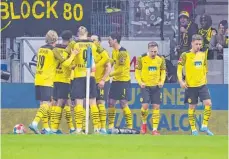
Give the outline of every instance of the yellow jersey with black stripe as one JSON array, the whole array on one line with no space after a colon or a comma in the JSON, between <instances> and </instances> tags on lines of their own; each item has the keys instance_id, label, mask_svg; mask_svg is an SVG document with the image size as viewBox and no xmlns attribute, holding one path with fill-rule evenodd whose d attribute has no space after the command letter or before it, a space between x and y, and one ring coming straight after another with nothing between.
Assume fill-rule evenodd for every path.
<instances>
[{"instance_id":1,"label":"yellow jersey with black stripe","mask_svg":"<svg viewBox=\"0 0 229 159\"><path fill-rule=\"evenodd\" d=\"M110 74L110 77L113 77L113 81L130 81L131 77L130 76L130 57L128 51L124 48L122 47L118 50L113 50L112 53L112 62L114 67L114 71Z\"/></svg>"},{"instance_id":2,"label":"yellow jersey with black stripe","mask_svg":"<svg viewBox=\"0 0 229 159\"><path fill-rule=\"evenodd\" d=\"M163 56L155 56L155 58L151 58L147 53L145 54L144 54L140 57L137 60L136 68L135 73L136 80L140 83L142 82L147 86L157 86L161 80L164 84L165 76L165 74L162 80L161 76L161 71L166 70L166 65L165 60Z\"/></svg>"},{"instance_id":3,"label":"yellow jersey with black stripe","mask_svg":"<svg viewBox=\"0 0 229 159\"><path fill-rule=\"evenodd\" d=\"M54 81L55 82L70 83L71 73L71 68L69 67L67 67L61 64L63 63L59 61L57 64L56 71L56 73ZM56 46L57 50L61 53L60 54L63 58L63 59L67 60L65 59L69 58L69 54L67 53L65 49L66 49L67 45L59 44L57 44Z\"/></svg>"},{"instance_id":4,"label":"yellow jersey with black stripe","mask_svg":"<svg viewBox=\"0 0 229 159\"><path fill-rule=\"evenodd\" d=\"M102 79L106 71L106 64L110 62L110 58L108 53L105 49L100 46L97 46L97 50L95 55L94 53L95 66L96 68L95 75L96 83L99 83ZM109 81L110 79L109 75L105 80L105 81Z\"/></svg>"},{"instance_id":5,"label":"yellow jersey with black stripe","mask_svg":"<svg viewBox=\"0 0 229 159\"><path fill-rule=\"evenodd\" d=\"M35 85L38 86L44 86L53 87L53 85L56 69L57 64L57 60L55 58L54 53L53 51L54 47L50 45L45 45L41 47L40 47L38 51L37 58L37 62L35 78Z\"/></svg>"},{"instance_id":6,"label":"yellow jersey with black stripe","mask_svg":"<svg viewBox=\"0 0 229 159\"><path fill-rule=\"evenodd\" d=\"M92 41L88 40L78 40L74 45L74 49L76 49L80 51L79 54L76 55L74 59L73 64L75 66L74 73L74 78L85 77L86 77L87 71L87 51L88 47L91 47L93 57L96 53L97 47L95 45ZM95 72L95 66L92 70L91 76L95 76L94 70Z\"/></svg>"},{"instance_id":7,"label":"yellow jersey with black stripe","mask_svg":"<svg viewBox=\"0 0 229 159\"><path fill-rule=\"evenodd\" d=\"M194 53L190 51L182 53L178 61L178 79L181 80L182 73L182 69L184 66L185 72L185 80L189 88L190 87L198 87L207 84L207 57L205 52L202 52ZM180 70L179 68L180 66Z\"/></svg>"}]
</instances>

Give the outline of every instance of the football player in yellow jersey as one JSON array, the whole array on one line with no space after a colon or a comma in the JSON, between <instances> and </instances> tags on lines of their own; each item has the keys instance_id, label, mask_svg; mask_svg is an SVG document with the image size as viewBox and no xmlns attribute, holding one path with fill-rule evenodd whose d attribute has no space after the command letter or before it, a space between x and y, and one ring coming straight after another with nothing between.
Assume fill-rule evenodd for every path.
<instances>
[{"instance_id":1,"label":"football player in yellow jersey","mask_svg":"<svg viewBox=\"0 0 229 159\"><path fill-rule=\"evenodd\" d=\"M70 133L73 133L75 130L73 123L71 112L71 99L69 98L70 92L71 69L70 66L76 54L68 54L65 50L67 46L71 43L76 43L73 41L71 41L73 33L69 30L64 30L61 35L62 39L62 43L61 44L57 44L56 47L64 59L69 59L64 62L58 62L57 65L56 70L56 74L54 80L54 88L53 97L55 101L54 110L54 112L52 112L52 117L50 118L54 121L52 122L51 123L51 129L54 133L58 134L62 134L63 133L59 130L59 126L61 119L62 115L62 111L64 111L64 114L68 124L69 130L70 128Z\"/></svg>"},{"instance_id":2,"label":"football player in yellow jersey","mask_svg":"<svg viewBox=\"0 0 229 159\"><path fill-rule=\"evenodd\" d=\"M132 128L132 114L130 109L129 108L128 104L130 89L130 57L128 51L120 45L121 37L118 33L112 33L109 38L109 46L113 48L112 55L112 59L113 63L114 71L110 73L110 77L112 77L112 81L111 86L109 93L109 98L108 115L109 129L109 133L114 128L114 124L116 112L116 108L115 107L117 100L119 100L126 120L126 124L127 128Z\"/></svg>"},{"instance_id":3,"label":"football player in yellow jersey","mask_svg":"<svg viewBox=\"0 0 229 159\"><path fill-rule=\"evenodd\" d=\"M74 48L80 50L79 54L74 58L73 65L75 66L74 73L74 79L72 85L72 98L75 99L75 109L74 107L76 126L76 133L84 133L82 132L83 126L83 121L85 117L85 110L83 107L83 102L86 97L86 81L87 67L86 69L87 61L87 51L88 47L91 47L92 53L93 56L95 54L97 49L94 43L90 40L88 40L88 32L86 28L82 26L78 28L78 34L79 40L77 40L75 46L74 44ZM91 111L91 115L95 133L99 133L99 114L98 109L96 103L96 98L97 94L96 90L95 71L95 66L92 66L92 70L90 80L90 102L89 100Z\"/></svg>"},{"instance_id":4,"label":"football player in yellow jersey","mask_svg":"<svg viewBox=\"0 0 229 159\"><path fill-rule=\"evenodd\" d=\"M110 59L108 52L101 46L101 40L100 36L94 35L92 35L91 38L92 41L96 44L97 48L97 54L94 56L96 69L95 76L97 87L97 98L96 98L98 109L99 109L100 121L101 126L100 133L105 134L106 134L106 112L105 103L107 103L107 101L110 85L110 79L109 74L111 70L111 66Z\"/></svg>"},{"instance_id":5,"label":"football player in yellow jersey","mask_svg":"<svg viewBox=\"0 0 229 159\"><path fill-rule=\"evenodd\" d=\"M166 73L166 65L164 57L158 55L158 44L155 42L150 42L148 45L148 53L144 54L140 57L138 58L136 66L135 75L137 81L141 88L141 103L142 101L141 116L142 120L141 133L144 134L147 132L147 123L148 111L149 103L152 104L153 109L152 114L152 126L153 128L152 135L160 135L160 134L157 129L158 129L158 125L160 120L160 113L161 93L161 89L163 86L165 81Z\"/></svg>"},{"instance_id":6,"label":"football player in yellow jersey","mask_svg":"<svg viewBox=\"0 0 229 159\"><path fill-rule=\"evenodd\" d=\"M185 94L185 103L189 104L188 114L190 126L192 131L192 135L198 135L198 132L196 128L195 117L195 109L198 103L198 96L205 106L202 126L200 130L208 134L209 135L213 135L213 134L208 128L208 122L211 114L211 110L212 104L210 95L206 83L207 85L207 71L206 67L207 63L207 59L205 53L200 51L201 47L202 47L203 39L201 35L196 34L192 36L192 44L191 42L192 47L190 51L182 53L180 58L178 62L177 76L181 87L186 89ZM185 81L183 81L182 76L182 70L184 66L186 74L185 79Z\"/></svg>"},{"instance_id":7,"label":"football player in yellow jersey","mask_svg":"<svg viewBox=\"0 0 229 159\"><path fill-rule=\"evenodd\" d=\"M51 30L47 32L45 40L46 40L46 45L42 46L38 51L37 58L38 58L35 77L35 86L36 100L40 100L40 108L39 108L35 117L33 121L29 126L30 129L36 134L40 134L40 133L37 127L41 119L43 123L44 133L47 134L51 134L52 132L48 124L48 112L49 108L51 105L51 99L53 92L53 83L55 76L56 68L58 60L59 61L64 61L63 57L59 54L59 51L55 48L58 38L58 36L56 32L52 30ZM71 50L71 53L76 51Z\"/></svg>"}]
</instances>

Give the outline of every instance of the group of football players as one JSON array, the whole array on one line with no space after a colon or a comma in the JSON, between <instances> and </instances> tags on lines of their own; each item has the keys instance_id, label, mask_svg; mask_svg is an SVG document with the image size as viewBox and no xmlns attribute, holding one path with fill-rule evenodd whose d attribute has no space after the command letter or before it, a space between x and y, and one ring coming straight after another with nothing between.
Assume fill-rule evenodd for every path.
<instances>
[{"instance_id":1,"label":"group of football players","mask_svg":"<svg viewBox=\"0 0 229 159\"><path fill-rule=\"evenodd\" d=\"M58 43L58 36L56 32L51 29L46 35L46 44L39 49L37 55L37 64L35 78L35 87L36 99L40 101L40 106L33 121L28 127L36 134L63 134L59 128L62 115L64 112L69 128L69 133L81 134L85 132L85 110L84 103L86 96L87 59L88 53L88 49L91 49L93 59L90 77L89 100L91 118L95 134L106 134L110 132L114 129L116 110L115 106L118 100L125 116L126 128L133 129L132 118L132 114L128 104L130 89L130 56L127 50L120 45L121 37L119 33L111 33L108 42L113 49L111 58L108 53L101 45L101 38L97 35L88 36L88 30L82 25L78 30L77 40L72 39L73 33L67 29L61 33L62 43ZM208 121L211 111L211 102L206 83L206 58L199 48L202 42L201 36L195 35L192 42L192 49L188 52L182 54L178 64L178 77L181 87L186 88L186 97L189 104L189 120L192 130L192 135L197 135L198 133L195 127L195 122L194 113L199 96L205 105L203 126L201 130L213 135L207 127ZM164 58L158 54L158 45L155 41L148 44L148 52L139 56L136 66L135 75L137 81L141 88L141 103L142 101L141 116L142 120L141 133L145 134L147 131L147 120L149 103L153 106L152 117L153 135L161 135L158 131L158 126L160 118L161 89L164 84L166 73L166 66ZM186 78L183 82L182 75L183 66L185 66L186 72ZM39 132L38 124L41 120L43 123L43 129ZM74 109L74 118L75 124L73 124L71 109ZM108 114L108 132L106 120ZM106 111L105 104L109 105ZM194 75L198 73L198 76Z\"/></svg>"}]
</instances>

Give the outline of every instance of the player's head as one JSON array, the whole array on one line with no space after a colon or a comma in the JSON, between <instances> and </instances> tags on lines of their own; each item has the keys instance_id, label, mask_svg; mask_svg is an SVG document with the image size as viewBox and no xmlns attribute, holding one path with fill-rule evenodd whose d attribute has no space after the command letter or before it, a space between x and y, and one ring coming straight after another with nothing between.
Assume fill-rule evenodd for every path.
<instances>
[{"instance_id":1,"label":"player's head","mask_svg":"<svg viewBox=\"0 0 229 159\"><path fill-rule=\"evenodd\" d=\"M81 26L78 28L78 33L77 33L79 38L87 38L88 34L88 30L85 28L87 27Z\"/></svg>"},{"instance_id":2,"label":"player's head","mask_svg":"<svg viewBox=\"0 0 229 159\"><path fill-rule=\"evenodd\" d=\"M111 33L111 36L110 34L108 42L110 46L110 47L114 47L120 44L121 39L121 35L118 33L113 33L115 32Z\"/></svg>"},{"instance_id":3,"label":"player's head","mask_svg":"<svg viewBox=\"0 0 229 159\"><path fill-rule=\"evenodd\" d=\"M204 14L200 17L200 23L202 28L204 29L208 29L212 24L212 20L210 15Z\"/></svg>"},{"instance_id":4,"label":"player's head","mask_svg":"<svg viewBox=\"0 0 229 159\"><path fill-rule=\"evenodd\" d=\"M151 58L155 58L155 57L158 53L158 44L157 43L153 41L153 42L148 43L148 54Z\"/></svg>"},{"instance_id":5,"label":"player's head","mask_svg":"<svg viewBox=\"0 0 229 159\"><path fill-rule=\"evenodd\" d=\"M72 31L68 30L64 30L61 34L62 40L65 41L69 42L72 38L73 34Z\"/></svg>"},{"instance_id":6,"label":"player's head","mask_svg":"<svg viewBox=\"0 0 229 159\"><path fill-rule=\"evenodd\" d=\"M188 12L186 11L181 11L179 15L179 19L181 26L185 26L188 25L190 16Z\"/></svg>"},{"instance_id":7,"label":"player's head","mask_svg":"<svg viewBox=\"0 0 229 159\"><path fill-rule=\"evenodd\" d=\"M225 34L225 33L228 28L228 24L227 20L224 20L220 21L220 22L218 26L218 33L222 35Z\"/></svg>"},{"instance_id":8,"label":"player's head","mask_svg":"<svg viewBox=\"0 0 229 159\"><path fill-rule=\"evenodd\" d=\"M52 30L49 30L46 34L45 40L47 44L55 46L58 40L58 33L57 35L56 31Z\"/></svg>"},{"instance_id":9,"label":"player's head","mask_svg":"<svg viewBox=\"0 0 229 159\"><path fill-rule=\"evenodd\" d=\"M201 35L195 34L192 36L192 41L191 46L192 44L192 50L195 52L199 52L202 47L203 39L203 37Z\"/></svg>"},{"instance_id":10,"label":"player's head","mask_svg":"<svg viewBox=\"0 0 229 159\"><path fill-rule=\"evenodd\" d=\"M100 44L101 42L101 37L99 35L95 35L95 34L91 36L91 40L96 44Z\"/></svg>"}]
</instances>

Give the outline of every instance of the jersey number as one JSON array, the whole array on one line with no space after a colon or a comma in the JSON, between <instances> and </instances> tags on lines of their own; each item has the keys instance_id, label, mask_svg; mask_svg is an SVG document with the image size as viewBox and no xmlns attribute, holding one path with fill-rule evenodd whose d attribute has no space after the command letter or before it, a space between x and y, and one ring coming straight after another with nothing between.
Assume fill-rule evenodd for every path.
<instances>
[{"instance_id":1,"label":"jersey number","mask_svg":"<svg viewBox=\"0 0 229 159\"><path fill-rule=\"evenodd\" d=\"M87 61L87 49L83 50L83 57L85 64Z\"/></svg>"},{"instance_id":2,"label":"jersey number","mask_svg":"<svg viewBox=\"0 0 229 159\"><path fill-rule=\"evenodd\" d=\"M38 60L38 68L41 69L44 67L45 60L45 56L43 55L39 55Z\"/></svg>"}]
</instances>

